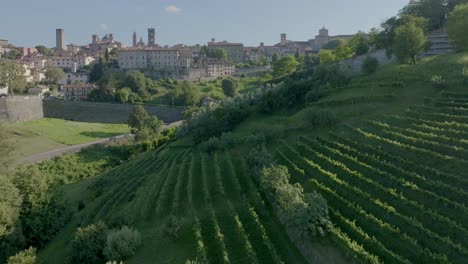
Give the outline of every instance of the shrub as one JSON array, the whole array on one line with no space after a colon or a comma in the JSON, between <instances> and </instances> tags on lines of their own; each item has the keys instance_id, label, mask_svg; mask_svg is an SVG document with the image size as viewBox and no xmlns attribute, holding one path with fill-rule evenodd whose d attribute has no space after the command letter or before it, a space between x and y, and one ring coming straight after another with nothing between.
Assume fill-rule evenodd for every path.
<instances>
[{"instance_id":1,"label":"shrub","mask_svg":"<svg viewBox=\"0 0 468 264\"><path fill-rule=\"evenodd\" d=\"M103 253L102 251L106 245L106 241L107 227L103 222L97 222L99 223L92 224L82 228L78 228L73 238L70 243L69 255L71 263L77 263L90 264L104 262Z\"/></svg>"},{"instance_id":2,"label":"shrub","mask_svg":"<svg viewBox=\"0 0 468 264\"><path fill-rule=\"evenodd\" d=\"M433 75L431 78L430 82L433 87L438 89L442 89L445 88L446 84L446 83L442 76L440 75Z\"/></svg>"},{"instance_id":3,"label":"shrub","mask_svg":"<svg viewBox=\"0 0 468 264\"><path fill-rule=\"evenodd\" d=\"M169 220L165 227L165 231L166 235L172 238L178 238L181 227L182 229L183 223L183 219L180 219L173 215L169 217Z\"/></svg>"},{"instance_id":4,"label":"shrub","mask_svg":"<svg viewBox=\"0 0 468 264\"><path fill-rule=\"evenodd\" d=\"M336 124L337 122L337 118L334 112L327 110L326 110L319 108L307 108L309 109L305 109L303 113L304 115L303 117L304 121L316 127L323 127L332 126Z\"/></svg>"},{"instance_id":5,"label":"shrub","mask_svg":"<svg viewBox=\"0 0 468 264\"><path fill-rule=\"evenodd\" d=\"M468 20L466 19L468 16L468 4L461 4L456 6L454 10L449 14L447 23L446 27L448 35L451 40L455 45L457 50L464 51L468 50L468 35L466 34L468 27Z\"/></svg>"},{"instance_id":6,"label":"shrub","mask_svg":"<svg viewBox=\"0 0 468 264\"><path fill-rule=\"evenodd\" d=\"M139 232L124 225L120 230L111 230L107 236L106 245L103 251L106 258L110 261L121 261L126 259L134 255L138 247L141 243L141 236Z\"/></svg>"},{"instance_id":7,"label":"shrub","mask_svg":"<svg viewBox=\"0 0 468 264\"><path fill-rule=\"evenodd\" d=\"M8 264L36 264L38 263L37 252L36 248L30 247L29 248L19 252L15 255L8 258Z\"/></svg>"},{"instance_id":8,"label":"shrub","mask_svg":"<svg viewBox=\"0 0 468 264\"><path fill-rule=\"evenodd\" d=\"M362 73L365 74L370 74L374 73L377 69L379 65L379 63L377 59L373 57L368 56L364 61L362 65Z\"/></svg>"}]
</instances>

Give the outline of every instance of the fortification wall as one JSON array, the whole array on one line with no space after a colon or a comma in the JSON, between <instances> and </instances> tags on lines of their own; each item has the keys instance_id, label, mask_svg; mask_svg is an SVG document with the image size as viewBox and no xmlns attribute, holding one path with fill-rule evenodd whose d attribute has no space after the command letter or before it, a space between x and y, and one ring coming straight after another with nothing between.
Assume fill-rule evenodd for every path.
<instances>
[{"instance_id":1,"label":"fortification wall","mask_svg":"<svg viewBox=\"0 0 468 264\"><path fill-rule=\"evenodd\" d=\"M87 122L112 123L126 123L130 114L134 106L131 105L103 103L85 102L78 102L55 100L43 100L44 117L51 118L57 118L76 121ZM184 109L159 106L145 105L143 106L150 115L155 115L166 123L170 123L181 120L183 117L182 113Z\"/></svg>"},{"instance_id":2,"label":"fortification wall","mask_svg":"<svg viewBox=\"0 0 468 264\"><path fill-rule=\"evenodd\" d=\"M6 120L12 122L17 122L37 120L38 119L43 118L43 110L42 99L39 97L34 96L30 97L3 98L0 99L0 120Z\"/></svg>"},{"instance_id":3,"label":"fortification wall","mask_svg":"<svg viewBox=\"0 0 468 264\"><path fill-rule=\"evenodd\" d=\"M393 56L389 58L387 55L385 50L379 50L373 52L355 57L351 59L343 60L338 62L339 64L340 65L354 74L360 73L365 59L368 57L373 57L377 59L379 63L379 65L383 65L391 63L396 62L396 58Z\"/></svg>"}]
</instances>

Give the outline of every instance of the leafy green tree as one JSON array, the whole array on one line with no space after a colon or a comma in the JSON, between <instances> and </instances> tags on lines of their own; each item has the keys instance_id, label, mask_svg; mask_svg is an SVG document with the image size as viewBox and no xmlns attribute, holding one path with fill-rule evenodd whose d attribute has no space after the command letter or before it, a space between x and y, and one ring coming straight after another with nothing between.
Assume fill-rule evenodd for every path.
<instances>
[{"instance_id":1,"label":"leafy green tree","mask_svg":"<svg viewBox=\"0 0 468 264\"><path fill-rule=\"evenodd\" d=\"M455 7L455 8L450 14L448 18L447 26L446 27L448 35L451 40L455 45L456 49L459 51L467 51L468 49L468 4L463 4Z\"/></svg>"},{"instance_id":2,"label":"leafy green tree","mask_svg":"<svg viewBox=\"0 0 468 264\"><path fill-rule=\"evenodd\" d=\"M131 131L135 136L136 141L140 142L148 140L159 137L164 123L155 116L150 116L146 111L143 106L138 105L134 107L132 113L129 117L128 123L131 128Z\"/></svg>"},{"instance_id":3,"label":"leafy green tree","mask_svg":"<svg viewBox=\"0 0 468 264\"><path fill-rule=\"evenodd\" d=\"M14 60L18 59L20 55L20 52L19 51L15 49L11 49L8 53L7 52L5 58L7 59Z\"/></svg>"},{"instance_id":4,"label":"leafy green tree","mask_svg":"<svg viewBox=\"0 0 468 264\"><path fill-rule=\"evenodd\" d=\"M146 121L149 117L148 113L146 111L143 106L139 105L138 105L133 108L131 115L129 117L128 123L131 129L132 129L132 133L135 133L140 130L143 129Z\"/></svg>"},{"instance_id":5,"label":"leafy green tree","mask_svg":"<svg viewBox=\"0 0 468 264\"><path fill-rule=\"evenodd\" d=\"M41 54L45 56L53 56L54 54L53 50L48 48L43 45L39 45L35 47L38 51Z\"/></svg>"},{"instance_id":6,"label":"leafy green tree","mask_svg":"<svg viewBox=\"0 0 468 264\"><path fill-rule=\"evenodd\" d=\"M45 79L47 83L51 84L55 84L57 83L64 78L65 78L65 74L63 70L59 68L51 67L47 69L46 70L45 75Z\"/></svg>"},{"instance_id":7,"label":"leafy green tree","mask_svg":"<svg viewBox=\"0 0 468 264\"><path fill-rule=\"evenodd\" d=\"M364 54L368 52L370 48L369 45L369 41L363 32L359 32L351 38L348 43L348 45L352 50L354 54L358 56Z\"/></svg>"},{"instance_id":8,"label":"leafy green tree","mask_svg":"<svg viewBox=\"0 0 468 264\"><path fill-rule=\"evenodd\" d=\"M223 79L221 84L224 94L229 97L234 97L237 93L237 83L233 80L229 78L225 79Z\"/></svg>"},{"instance_id":9,"label":"leafy green tree","mask_svg":"<svg viewBox=\"0 0 468 264\"><path fill-rule=\"evenodd\" d=\"M351 46L346 43L345 44L338 46L334 52L334 60L342 60L352 58L355 54L355 52Z\"/></svg>"},{"instance_id":10,"label":"leafy green tree","mask_svg":"<svg viewBox=\"0 0 468 264\"><path fill-rule=\"evenodd\" d=\"M318 54L318 56L320 64L328 64L334 62L336 59L334 53L330 50L320 50Z\"/></svg>"},{"instance_id":11,"label":"leafy green tree","mask_svg":"<svg viewBox=\"0 0 468 264\"><path fill-rule=\"evenodd\" d=\"M128 102L130 94L132 93L131 89L127 87L125 87L116 91L115 95L115 99L116 101L124 104Z\"/></svg>"},{"instance_id":12,"label":"leafy green tree","mask_svg":"<svg viewBox=\"0 0 468 264\"><path fill-rule=\"evenodd\" d=\"M100 56L98 63L94 64L92 69L90 73L90 82L97 82L101 80L105 73L105 69L107 68L107 62L101 57Z\"/></svg>"},{"instance_id":13,"label":"leafy green tree","mask_svg":"<svg viewBox=\"0 0 468 264\"><path fill-rule=\"evenodd\" d=\"M222 48L218 48L214 50L214 57L221 60L227 60L228 56L228 54L226 50Z\"/></svg>"},{"instance_id":14,"label":"leafy green tree","mask_svg":"<svg viewBox=\"0 0 468 264\"><path fill-rule=\"evenodd\" d=\"M79 227L70 243L69 253L70 263L85 264L104 263L104 257L102 252L106 244L107 236L107 226L102 222L97 222L99 223L92 224L85 227Z\"/></svg>"},{"instance_id":15,"label":"leafy green tree","mask_svg":"<svg viewBox=\"0 0 468 264\"><path fill-rule=\"evenodd\" d=\"M0 61L0 87L8 87L12 91L21 93L25 88L27 83L24 75L26 71L23 66L14 62L10 61L2 60L4 61Z\"/></svg>"},{"instance_id":16,"label":"leafy green tree","mask_svg":"<svg viewBox=\"0 0 468 264\"><path fill-rule=\"evenodd\" d=\"M278 53L274 53L272 57L272 64L275 64L280 58L279 54Z\"/></svg>"},{"instance_id":17,"label":"leafy green tree","mask_svg":"<svg viewBox=\"0 0 468 264\"><path fill-rule=\"evenodd\" d=\"M416 64L416 56L426 50L428 46L428 41L423 28L417 24L413 22L409 22L399 27L395 31L395 37L393 46L394 52L398 59L403 63L410 61L414 64Z\"/></svg>"},{"instance_id":18,"label":"leafy green tree","mask_svg":"<svg viewBox=\"0 0 468 264\"><path fill-rule=\"evenodd\" d=\"M140 95L141 96L145 94L147 90L147 83L146 78L144 74L138 71L131 71L127 76L125 82L126 86L128 86L134 92Z\"/></svg>"},{"instance_id":19,"label":"leafy green tree","mask_svg":"<svg viewBox=\"0 0 468 264\"><path fill-rule=\"evenodd\" d=\"M331 50L335 50L338 46L343 45L347 42L346 41L342 39L335 39L330 41L322 47L322 49Z\"/></svg>"},{"instance_id":20,"label":"leafy green tree","mask_svg":"<svg viewBox=\"0 0 468 264\"><path fill-rule=\"evenodd\" d=\"M273 69L273 75L276 76L281 76L289 74L295 71L299 65L299 63L294 56L285 56L275 63L274 62Z\"/></svg>"},{"instance_id":21,"label":"leafy green tree","mask_svg":"<svg viewBox=\"0 0 468 264\"><path fill-rule=\"evenodd\" d=\"M194 106L200 103L201 97L201 93L198 87L196 87L191 83L187 81L183 81L183 82L176 86L171 93L171 95L174 99L178 105L190 106Z\"/></svg>"},{"instance_id":22,"label":"leafy green tree","mask_svg":"<svg viewBox=\"0 0 468 264\"><path fill-rule=\"evenodd\" d=\"M8 264L38 264L39 260L37 256L37 252L36 248L30 247L29 248L21 251L16 254L16 255L9 257L8 262Z\"/></svg>"}]
</instances>

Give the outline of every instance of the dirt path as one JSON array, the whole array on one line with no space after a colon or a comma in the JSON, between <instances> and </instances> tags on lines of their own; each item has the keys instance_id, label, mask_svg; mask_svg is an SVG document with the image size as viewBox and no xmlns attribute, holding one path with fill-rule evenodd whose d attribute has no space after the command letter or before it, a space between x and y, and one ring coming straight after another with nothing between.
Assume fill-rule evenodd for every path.
<instances>
[{"instance_id":1,"label":"dirt path","mask_svg":"<svg viewBox=\"0 0 468 264\"><path fill-rule=\"evenodd\" d=\"M103 144L111 140L124 140L127 138L131 137L130 133L125 135L115 136L113 137L100 139L95 141L85 143L66 147L45 152L36 154L20 159L18 163L21 164L26 164L40 162L46 160L51 159L57 156L68 153L76 153L80 151L85 148L98 144ZM167 124L163 126L163 130L170 129L168 128L176 127L181 125L183 121L179 121L173 123Z\"/></svg>"}]
</instances>

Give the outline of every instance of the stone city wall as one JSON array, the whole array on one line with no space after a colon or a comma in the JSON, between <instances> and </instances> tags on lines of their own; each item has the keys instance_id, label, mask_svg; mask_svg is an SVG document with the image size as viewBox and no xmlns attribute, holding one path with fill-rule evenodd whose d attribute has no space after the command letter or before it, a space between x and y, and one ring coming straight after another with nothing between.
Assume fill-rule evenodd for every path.
<instances>
[{"instance_id":1,"label":"stone city wall","mask_svg":"<svg viewBox=\"0 0 468 264\"><path fill-rule=\"evenodd\" d=\"M18 96L13 98L9 97L5 98L0 98L0 120L6 120L10 122L19 122L36 120L44 117L43 112L43 107L41 98L37 96L33 96L29 97Z\"/></svg>"},{"instance_id":2,"label":"stone city wall","mask_svg":"<svg viewBox=\"0 0 468 264\"><path fill-rule=\"evenodd\" d=\"M79 102L55 100L43 100L44 117L51 118L56 118L84 122L115 123L127 123L129 115L130 115L134 106L133 105L105 103L85 102ZM184 108L174 108L163 106L144 105L144 107L150 115L155 115L166 123L171 123L177 121L182 120Z\"/></svg>"}]
</instances>

